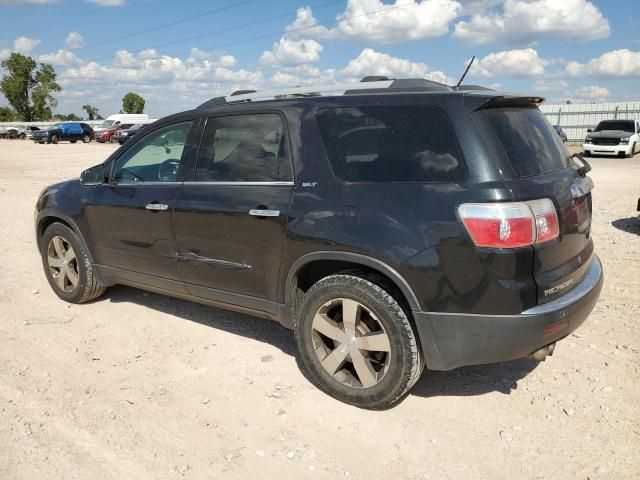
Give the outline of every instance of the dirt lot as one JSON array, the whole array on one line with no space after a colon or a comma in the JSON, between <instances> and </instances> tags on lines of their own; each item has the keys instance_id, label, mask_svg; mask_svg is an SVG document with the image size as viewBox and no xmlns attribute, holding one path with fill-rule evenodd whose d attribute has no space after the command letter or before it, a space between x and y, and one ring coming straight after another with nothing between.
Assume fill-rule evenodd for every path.
<instances>
[{"instance_id":1,"label":"dirt lot","mask_svg":"<svg viewBox=\"0 0 640 480\"><path fill-rule=\"evenodd\" d=\"M607 275L602 297L591 317L577 333L558 345L555 355L540 365L528 360L423 375L413 391L397 408L382 412L363 411L335 401L314 388L299 370L291 334L275 323L118 286L96 302L81 306L64 304L55 297L45 280L35 245L32 214L36 197L42 186L78 175L81 170L103 160L115 147L108 145L45 145L0 140L0 252L5 260L0 264L0 479L74 479L269 478L436 479L461 478L638 479L640 473L640 226L635 208L640 192L640 154L633 159L594 159L594 238Z\"/></svg>"}]
</instances>

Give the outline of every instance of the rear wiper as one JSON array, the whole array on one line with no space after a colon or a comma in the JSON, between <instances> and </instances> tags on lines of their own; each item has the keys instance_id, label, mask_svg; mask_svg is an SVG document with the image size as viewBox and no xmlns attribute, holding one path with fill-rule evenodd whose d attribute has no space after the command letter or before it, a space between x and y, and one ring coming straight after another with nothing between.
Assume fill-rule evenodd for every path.
<instances>
[{"instance_id":1,"label":"rear wiper","mask_svg":"<svg viewBox=\"0 0 640 480\"><path fill-rule=\"evenodd\" d=\"M574 153L568 158L573 159L577 158L582 164L582 166L578 166L574 161L574 166L578 167L577 170L580 176L585 177L588 172L592 170L591 166L586 160L582 154L583 153L576 152L578 153Z\"/></svg>"}]
</instances>

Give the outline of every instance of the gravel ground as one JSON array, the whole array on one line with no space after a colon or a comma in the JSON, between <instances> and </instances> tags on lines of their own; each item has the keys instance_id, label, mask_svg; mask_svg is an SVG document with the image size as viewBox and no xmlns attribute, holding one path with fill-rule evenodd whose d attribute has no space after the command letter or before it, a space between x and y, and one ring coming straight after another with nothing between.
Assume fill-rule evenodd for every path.
<instances>
[{"instance_id":1,"label":"gravel ground","mask_svg":"<svg viewBox=\"0 0 640 480\"><path fill-rule=\"evenodd\" d=\"M640 382L640 224L635 208L640 192L640 154L633 159L593 159L594 199L593 235L607 275L601 299L583 328L557 346L554 356L539 364L526 360L460 369L445 373L426 372L408 397L396 408L382 412L363 411L338 402L315 389L298 369L292 335L276 323L124 287L114 287L98 301L82 306L61 303L48 287L35 246L32 215L37 194L44 185L78 175L81 170L103 160L115 147L110 145L82 144L37 145L27 142L0 140L0 254L0 367L0 479L67 479L278 478L511 479L516 478L583 479L636 479L640 477Z\"/></svg>"}]
</instances>

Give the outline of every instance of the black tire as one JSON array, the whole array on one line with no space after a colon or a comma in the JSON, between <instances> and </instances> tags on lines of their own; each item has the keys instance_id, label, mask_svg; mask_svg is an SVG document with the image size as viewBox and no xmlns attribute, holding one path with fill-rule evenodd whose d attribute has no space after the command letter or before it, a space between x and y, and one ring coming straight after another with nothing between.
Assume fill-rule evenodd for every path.
<instances>
[{"instance_id":1,"label":"black tire","mask_svg":"<svg viewBox=\"0 0 640 480\"><path fill-rule=\"evenodd\" d=\"M630 154L629 153L628 158L633 158L636 150L636 146L635 142L632 146Z\"/></svg>"},{"instance_id":2,"label":"black tire","mask_svg":"<svg viewBox=\"0 0 640 480\"><path fill-rule=\"evenodd\" d=\"M339 400L362 408L373 409L387 409L402 399L419 378L424 366L418 341L407 312L401 305L403 301L391 294L393 290L382 282L361 273L347 272L327 277L319 281L309 289L302 299L298 310L294 329L296 341L303 367L309 376L320 389ZM313 320L319 310L336 299L354 300L374 314L389 339L389 352L384 354L388 360L388 368L379 381L368 388L349 386L339 380L324 368L314 346ZM341 364L348 368L348 362Z\"/></svg>"},{"instance_id":3,"label":"black tire","mask_svg":"<svg viewBox=\"0 0 640 480\"><path fill-rule=\"evenodd\" d=\"M584 151L583 154L586 157L591 157L591 152L589 151Z\"/></svg>"},{"instance_id":4,"label":"black tire","mask_svg":"<svg viewBox=\"0 0 640 480\"><path fill-rule=\"evenodd\" d=\"M52 223L45 231L40 241L40 248L43 266L48 281L55 294L63 300L72 303L82 303L90 301L102 295L106 289L97 282L89 256L83 242L75 232L65 225L58 223ZM50 243L54 237L61 237L72 248L75 255L75 266L77 270L78 280L72 291L65 291L60 288L49 265L48 256L48 251Z\"/></svg>"},{"instance_id":5,"label":"black tire","mask_svg":"<svg viewBox=\"0 0 640 480\"><path fill-rule=\"evenodd\" d=\"M70 143L75 144L77 141L78 140L70 140Z\"/></svg>"},{"instance_id":6,"label":"black tire","mask_svg":"<svg viewBox=\"0 0 640 480\"><path fill-rule=\"evenodd\" d=\"M89 135L85 134L82 138L83 143L90 143L91 141L91 137Z\"/></svg>"},{"instance_id":7,"label":"black tire","mask_svg":"<svg viewBox=\"0 0 640 480\"><path fill-rule=\"evenodd\" d=\"M59 140L59 137L57 135L53 135L50 140L50 143L54 144L58 144Z\"/></svg>"},{"instance_id":8,"label":"black tire","mask_svg":"<svg viewBox=\"0 0 640 480\"><path fill-rule=\"evenodd\" d=\"M24 133L20 133L18 136L19 139L21 140L25 140L26 138L26 134Z\"/></svg>"}]
</instances>

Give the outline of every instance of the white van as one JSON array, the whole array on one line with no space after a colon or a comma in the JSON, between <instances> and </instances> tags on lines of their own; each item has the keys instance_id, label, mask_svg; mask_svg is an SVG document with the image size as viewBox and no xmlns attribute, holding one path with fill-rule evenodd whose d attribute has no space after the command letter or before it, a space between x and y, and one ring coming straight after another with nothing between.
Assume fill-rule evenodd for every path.
<instances>
[{"instance_id":1,"label":"white van","mask_svg":"<svg viewBox=\"0 0 640 480\"><path fill-rule=\"evenodd\" d=\"M103 130L118 126L118 125L126 123L129 124L141 124L152 123L147 114L115 114L107 117L100 126L95 129L98 130Z\"/></svg>"}]
</instances>

